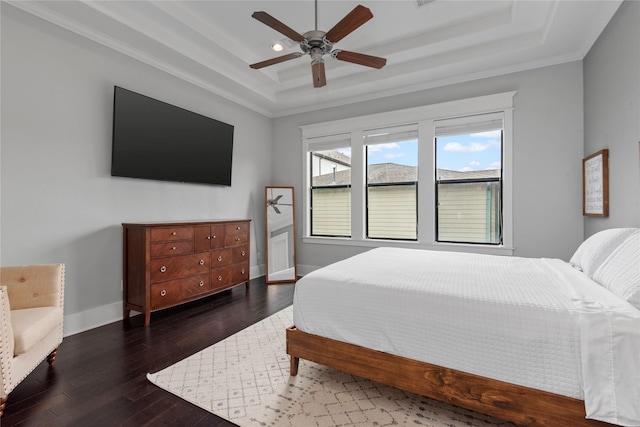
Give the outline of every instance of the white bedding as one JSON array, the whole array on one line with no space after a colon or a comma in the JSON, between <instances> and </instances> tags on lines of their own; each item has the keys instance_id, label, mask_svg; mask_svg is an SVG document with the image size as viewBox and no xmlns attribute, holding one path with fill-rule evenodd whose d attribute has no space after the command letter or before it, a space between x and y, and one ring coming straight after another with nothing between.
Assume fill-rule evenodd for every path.
<instances>
[{"instance_id":1,"label":"white bedding","mask_svg":"<svg viewBox=\"0 0 640 427\"><path fill-rule=\"evenodd\" d=\"M462 371L584 400L588 417L622 425L640 426L640 311L603 288L566 262L555 259L537 259L393 248L377 248L310 273L297 282L294 297L294 324L302 331Z\"/></svg>"}]
</instances>

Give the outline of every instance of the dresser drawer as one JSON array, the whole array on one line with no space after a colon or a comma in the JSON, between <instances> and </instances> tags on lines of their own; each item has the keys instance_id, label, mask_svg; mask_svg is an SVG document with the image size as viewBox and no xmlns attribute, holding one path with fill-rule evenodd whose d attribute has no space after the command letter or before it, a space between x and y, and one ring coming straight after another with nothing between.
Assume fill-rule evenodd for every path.
<instances>
[{"instance_id":1,"label":"dresser drawer","mask_svg":"<svg viewBox=\"0 0 640 427\"><path fill-rule=\"evenodd\" d=\"M226 267L218 268L211 270L211 289L214 290L227 287L232 283L232 269L231 265Z\"/></svg>"},{"instance_id":2,"label":"dresser drawer","mask_svg":"<svg viewBox=\"0 0 640 427\"><path fill-rule=\"evenodd\" d=\"M233 284L249 281L249 268L247 263L234 264L236 265L231 266L232 270L232 277L231 279Z\"/></svg>"},{"instance_id":3,"label":"dresser drawer","mask_svg":"<svg viewBox=\"0 0 640 427\"><path fill-rule=\"evenodd\" d=\"M192 296L198 295L210 291L209 280L209 274L204 274L158 283L151 284L151 305L153 309L175 305L186 299L188 299Z\"/></svg>"},{"instance_id":4,"label":"dresser drawer","mask_svg":"<svg viewBox=\"0 0 640 427\"><path fill-rule=\"evenodd\" d=\"M194 276L189 277L184 279L179 279L182 283L183 296L185 299L189 299L193 296L201 294L210 291L210 274L205 273L200 275Z\"/></svg>"},{"instance_id":5,"label":"dresser drawer","mask_svg":"<svg viewBox=\"0 0 640 427\"><path fill-rule=\"evenodd\" d=\"M193 240L188 240L186 241L180 241L164 243L155 243L151 244L151 257L155 258L167 256L181 255L193 253L194 249L194 244Z\"/></svg>"},{"instance_id":6,"label":"dresser drawer","mask_svg":"<svg viewBox=\"0 0 640 427\"><path fill-rule=\"evenodd\" d=\"M165 241L172 241L194 239L194 227L163 227L161 228L152 228L150 232L152 242Z\"/></svg>"},{"instance_id":7,"label":"dresser drawer","mask_svg":"<svg viewBox=\"0 0 640 427\"><path fill-rule=\"evenodd\" d=\"M232 248L232 252L233 262L234 263L244 262L249 260L249 245L243 245L241 246L237 246Z\"/></svg>"},{"instance_id":8,"label":"dresser drawer","mask_svg":"<svg viewBox=\"0 0 640 427\"><path fill-rule=\"evenodd\" d=\"M229 265L234 262L233 257L233 253L231 249L223 249L219 250L211 251L211 268L217 268Z\"/></svg>"},{"instance_id":9,"label":"dresser drawer","mask_svg":"<svg viewBox=\"0 0 640 427\"><path fill-rule=\"evenodd\" d=\"M246 234L225 235L225 247L228 247L247 244L248 242L249 235L245 233Z\"/></svg>"},{"instance_id":10,"label":"dresser drawer","mask_svg":"<svg viewBox=\"0 0 640 427\"><path fill-rule=\"evenodd\" d=\"M230 223L225 225L225 235L228 236L232 236L240 234L247 234L249 231L249 223L245 222L239 222L237 223Z\"/></svg>"},{"instance_id":11,"label":"dresser drawer","mask_svg":"<svg viewBox=\"0 0 640 427\"><path fill-rule=\"evenodd\" d=\"M207 272L210 267L210 258L208 252L166 258L154 259L150 261L150 268L151 282L160 282Z\"/></svg>"}]
</instances>

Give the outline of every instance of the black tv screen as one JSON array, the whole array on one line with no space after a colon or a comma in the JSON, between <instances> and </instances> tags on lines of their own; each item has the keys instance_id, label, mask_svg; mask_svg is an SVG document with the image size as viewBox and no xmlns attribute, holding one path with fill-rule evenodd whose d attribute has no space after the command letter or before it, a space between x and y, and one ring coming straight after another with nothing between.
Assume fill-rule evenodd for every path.
<instances>
[{"instance_id":1,"label":"black tv screen","mask_svg":"<svg viewBox=\"0 0 640 427\"><path fill-rule=\"evenodd\" d=\"M167 181L202 183L226 186L231 185L234 126L210 118L116 86L114 92L111 176L115 176Z\"/></svg>"}]
</instances>

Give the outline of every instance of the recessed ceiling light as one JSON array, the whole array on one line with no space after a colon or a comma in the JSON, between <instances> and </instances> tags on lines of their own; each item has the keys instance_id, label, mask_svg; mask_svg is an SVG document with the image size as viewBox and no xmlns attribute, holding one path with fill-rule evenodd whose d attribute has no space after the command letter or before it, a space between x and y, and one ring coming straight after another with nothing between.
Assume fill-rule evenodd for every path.
<instances>
[{"instance_id":1,"label":"recessed ceiling light","mask_svg":"<svg viewBox=\"0 0 640 427\"><path fill-rule=\"evenodd\" d=\"M279 52L283 50L284 48L284 46L280 43L274 43L271 45L271 49L274 51Z\"/></svg>"}]
</instances>

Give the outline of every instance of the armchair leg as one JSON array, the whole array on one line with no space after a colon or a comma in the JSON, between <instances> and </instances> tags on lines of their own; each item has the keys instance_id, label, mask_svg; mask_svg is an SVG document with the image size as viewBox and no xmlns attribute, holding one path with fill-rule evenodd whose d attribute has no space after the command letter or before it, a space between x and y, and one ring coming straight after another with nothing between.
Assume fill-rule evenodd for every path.
<instances>
[{"instance_id":1,"label":"armchair leg","mask_svg":"<svg viewBox=\"0 0 640 427\"><path fill-rule=\"evenodd\" d=\"M47 357L47 361L50 366L52 366L54 363L55 362L58 350L58 347L56 347Z\"/></svg>"},{"instance_id":2,"label":"armchair leg","mask_svg":"<svg viewBox=\"0 0 640 427\"><path fill-rule=\"evenodd\" d=\"M56 359L57 354L58 350L59 347L56 347L47 357L47 361L50 366L53 365ZM0 416L1 418L3 414L6 407L7 399L8 401L8 396L5 397L1 399L0 400Z\"/></svg>"}]
</instances>

